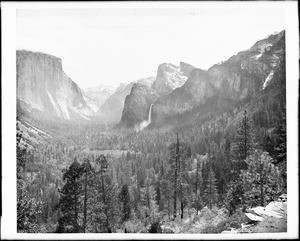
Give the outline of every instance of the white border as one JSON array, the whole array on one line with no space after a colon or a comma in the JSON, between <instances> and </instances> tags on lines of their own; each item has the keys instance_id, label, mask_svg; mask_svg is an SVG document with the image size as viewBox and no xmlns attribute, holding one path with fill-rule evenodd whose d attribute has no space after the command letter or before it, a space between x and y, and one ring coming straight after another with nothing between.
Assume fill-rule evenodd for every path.
<instances>
[{"instance_id":1,"label":"white border","mask_svg":"<svg viewBox=\"0 0 300 241\"><path fill-rule=\"evenodd\" d=\"M1 78L2 103L2 161L2 198L1 238L6 239L108 239L220 239L257 239L268 238L273 239L294 238L298 238L298 213L299 209L298 190L298 139L297 135L298 125L297 126L298 110L297 106L298 100L299 68L298 63L299 46L297 2L270 2L266 2L121 2L90 2L86 3L80 2L36 2L32 3L18 2L1 2L2 14L2 74ZM15 164L16 156L15 152L16 114L16 100L15 96L16 90L16 83L15 79L16 63L15 55L16 47L15 39L16 25L16 9L63 8L81 9L84 8L133 8L139 8L200 8L230 8L230 9L242 7L253 8L263 8L267 11L271 8L284 8L286 12L286 28L287 92L287 130L288 146L287 150L288 164L288 233L216 235L198 234L125 234L28 234L16 233L16 202L11 200L16 200L16 191Z\"/></svg>"}]
</instances>

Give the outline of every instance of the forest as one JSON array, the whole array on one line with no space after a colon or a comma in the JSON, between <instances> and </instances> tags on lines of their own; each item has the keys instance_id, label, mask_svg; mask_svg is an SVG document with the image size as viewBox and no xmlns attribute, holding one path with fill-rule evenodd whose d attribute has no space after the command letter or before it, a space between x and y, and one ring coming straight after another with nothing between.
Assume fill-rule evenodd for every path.
<instances>
[{"instance_id":1,"label":"forest","mask_svg":"<svg viewBox=\"0 0 300 241\"><path fill-rule=\"evenodd\" d=\"M31 150L20 145L24 135L17 125L17 227L18 232L51 233L109 233L113 232L130 233L219 233L228 228L237 226L243 217L241 213L250 207L264 206L286 192L286 124L285 97L281 91L267 97L253 98L242 103L236 102L217 108L217 102L213 100L198 108L190 110L183 115L172 116L171 120L159 126L152 125L139 132L110 124L43 121L19 112L18 119L38 127L52 136L47 143L40 143Z\"/></svg>"}]
</instances>

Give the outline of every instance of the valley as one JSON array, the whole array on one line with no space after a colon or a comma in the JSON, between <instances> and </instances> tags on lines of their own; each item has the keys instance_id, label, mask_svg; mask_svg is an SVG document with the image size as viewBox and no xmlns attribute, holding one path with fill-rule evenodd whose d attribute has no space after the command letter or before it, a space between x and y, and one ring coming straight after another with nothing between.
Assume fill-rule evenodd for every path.
<instances>
[{"instance_id":1,"label":"valley","mask_svg":"<svg viewBox=\"0 0 300 241\"><path fill-rule=\"evenodd\" d=\"M146 77L118 87L104 86L83 90L63 72L61 59L45 54L21 50L17 50L17 132L18 232L51 233L109 233L113 232L136 233L220 233L231 228L239 228L250 221L245 214L247 209L259 206L266 206L286 192L286 110L285 32L281 31L258 41L249 49L238 53L227 60L206 70L199 69L189 64L180 62L179 66L168 63L159 64L156 77ZM280 229L262 230L266 232L286 232L286 226L281 224Z\"/></svg>"}]
</instances>

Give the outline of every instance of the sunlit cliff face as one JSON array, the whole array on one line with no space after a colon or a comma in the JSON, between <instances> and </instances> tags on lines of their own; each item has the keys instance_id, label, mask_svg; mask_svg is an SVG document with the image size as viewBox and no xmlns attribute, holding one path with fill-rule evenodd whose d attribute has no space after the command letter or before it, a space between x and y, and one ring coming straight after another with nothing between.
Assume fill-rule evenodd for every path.
<instances>
[{"instance_id":1,"label":"sunlit cliff face","mask_svg":"<svg viewBox=\"0 0 300 241\"><path fill-rule=\"evenodd\" d=\"M17 51L17 98L32 108L63 119L89 119L89 117L93 112L87 105L77 84L72 81L63 71L62 66L62 62L59 58L46 54L27 51Z\"/></svg>"}]
</instances>

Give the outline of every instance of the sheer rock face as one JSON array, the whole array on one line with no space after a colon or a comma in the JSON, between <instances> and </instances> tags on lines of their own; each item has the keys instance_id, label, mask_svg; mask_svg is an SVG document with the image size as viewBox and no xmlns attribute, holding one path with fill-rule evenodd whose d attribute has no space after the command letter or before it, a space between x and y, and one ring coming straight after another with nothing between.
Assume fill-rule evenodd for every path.
<instances>
[{"instance_id":1,"label":"sheer rock face","mask_svg":"<svg viewBox=\"0 0 300 241\"><path fill-rule=\"evenodd\" d=\"M151 104L152 104L160 97L166 96L171 93L177 88L183 85L192 71L196 68L186 63L180 62L180 66L164 63L158 67L157 75L154 79L153 77L144 79L137 81L138 84L134 84L130 93L126 98L123 111L121 120L121 124L128 127L132 127L148 119L148 116Z\"/></svg>"},{"instance_id":2,"label":"sheer rock face","mask_svg":"<svg viewBox=\"0 0 300 241\"><path fill-rule=\"evenodd\" d=\"M154 77L150 77L146 78L143 78L132 82L128 84L120 84L120 85L114 93L107 99L105 103L101 106L96 114L96 116L104 121L113 122L118 122L121 120L123 111L126 105L125 100L126 96L128 96L131 92L132 88L136 83L144 85L150 88L155 79Z\"/></svg>"},{"instance_id":3,"label":"sheer rock face","mask_svg":"<svg viewBox=\"0 0 300 241\"><path fill-rule=\"evenodd\" d=\"M213 81L212 82L216 88L220 89L221 94L226 95L229 97L243 99L248 95L252 95L261 90L266 79L280 64L280 59L285 50L285 43L284 30L278 34L271 35L265 39L261 40L256 43L248 50L240 52L237 55L233 56L223 63L219 65L212 66L208 71L213 77Z\"/></svg>"},{"instance_id":4,"label":"sheer rock face","mask_svg":"<svg viewBox=\"0 0 300 241\"><path fill-rule=\"evenodd\" d=\"M153 102L154 104L155 100L160 96L153 89L146 85L138 83L135 83L132 88L130 94L126 97L121 122L124 125L128 127L132 127L141 122L144 120L148 120L150 107Z\"/></svg>"},{"instance_id":5,"label":"sheer rock face","mask_svg":"<svg viewBox=\"0 0 300 241\"><path fill-rule=\"evenodd\" d=\"M17 51L17 98L20 103L24 103L23 107L26 107L27 110L38 110L40 114L50 115L64 119L89 119L89 117L93 112L87 105L83 97L79 86L75 83L63 72L61 59L47 54L40 53L21 50L22 51Z\"/></svg>"},{"instance_id":6,"label":"sheer rock face","mask_svg":"<svg viewBox=\"0 0 300 241\"><path fill-rule=\"evenodd\" d=\"M240 52L221 64L217 64L208 69L207 71L199 69L192 69L188 78L183 85L175 89L170 93L162 96L154 103L153 110L153 115L156 121L163 121L164 117L184 112L205 103L209 98L218 98L236 101L241 100L247 97L254 97L271 84L273 79L276 79L277 70L285 58L285 33L283 31L277 34L271 35L265 39L261 40L256 43L248 50Z\"/></svg>"},{"instance_id":7,"label":"sheer rock face","mask_svg":"<svg viewBox=\"0 0 300 241\"><path fill-rule=\"evenodd\" d=\"M175 89L183 85L187 79L190 73L194 67L188 64L181 62L180 66L177 66L169 63L165 63L161 64L158 68L157 75L152 87L155 91L162 95L165 95L170 93Z\"/></svg>"},{"instance_id":8,"label":"sheer rock face","mask_svg":"<svg viewBox=\"0 0 300 241\"><path fill-rule=\"evenodd\" d=\"M122 113L124 106L126 96L130 93L133 83L129 83L131 84L120 84L120 85L114 94L111 95L102 106L101 106L96 114L96 117L101 119L102 121L113 122L117 121L118 123L121 119Z\"/></svg>"},{"instance_id":9,"label":"sheer rock face","mask_svg":"<svg viewBox=\"0 0 300 241\"><path fill-rule=\"evenodd\" d=\"M154 104L153 111L157 116L162 115L171 115L184 112L184 111L189 110L193 106L205 102L206 99L216 94L217 90L210 82L211 78L209 74L205 71L198 69L194 69L190 74L190 76L183 86L174 90L173 92L168 95L163 96L158 99Z\"/></svg>"}]
</instances>

